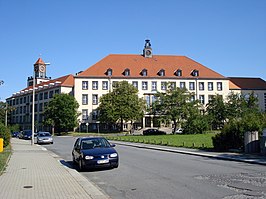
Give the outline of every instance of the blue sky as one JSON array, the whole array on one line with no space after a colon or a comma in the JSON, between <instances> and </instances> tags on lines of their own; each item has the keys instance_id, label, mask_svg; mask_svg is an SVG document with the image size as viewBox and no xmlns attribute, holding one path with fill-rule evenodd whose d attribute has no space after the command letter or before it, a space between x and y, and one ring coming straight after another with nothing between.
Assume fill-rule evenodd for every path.
<instances>
[{"instance_id":1,"label":"blue sky","mask_svg":"<svg viewBox=\"0 0 266 199\"><path fill-rule=\"evenodd\" d=\"M0 86L0 100L4 101L14 93L26 87L26 78L32 75L33 65L41 54L43 61L52 63L47 70L47 75L55 78L69 74L74 74L79 71L84 70L109 54L138 54L142 53L145 38L150 38L154 54L165 55L185 55L227 77L259 77L266 80L266 0L145 0L134 0L130 1L120 0L101 0L0 0L0 80L4 80L4 84Z\"/></svg>"}]
</instances>

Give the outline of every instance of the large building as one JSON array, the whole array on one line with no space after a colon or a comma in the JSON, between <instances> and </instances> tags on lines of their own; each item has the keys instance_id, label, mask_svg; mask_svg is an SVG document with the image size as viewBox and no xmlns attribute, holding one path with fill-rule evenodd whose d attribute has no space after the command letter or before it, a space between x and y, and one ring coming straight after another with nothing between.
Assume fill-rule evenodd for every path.
<instances>
[{"instance_id":1,"label":"large building","mask_svg":"<svg viewBox=\"0 0 266 199\"><path fill-rule=\"evenodd\" d=\"M75 97L80 106L78 110L81 114L79 120L81 129L86 129L88 124L91 130L98 130L99 126L97 119L98 114L96 110L101 96L111 91L114 83L119 81L126 80L139 90L139 96L144 98L149 107L154 100L154 94L158 91L160 92L166 90L166 84L170 82L172 86L183 88L186 87L190 92L194 93L194 99L198 99L205 106L214 95L221 95L225 100L230 91L247 95L254 91L259 100L259 106L262 111L265 111L266 105L266 82L258 78L228 78L193 60L185 56L154 55L152 51L150 40L146 40L142 54L112 54L107 56L89 68L75 75L69 75L52 80L46 77L46 64L39 58L34 65L36 75L35 98L35 117L38 122L37 129L42 129L43 113L44 107L52 97L54 93L69 93ZM11 115L9 123L19 123L24 128L29 128L32 111L32 91L33 79L31 76L28 80L28 87L12 95L7 101L9 105L15 106L16 110ZM155 119L158 119L146 114L142 121L138 121L133 125L140 128L152 127L159 126ZM100 127L103 130L107 127L101 123ZM124 124L124 130L129 128L128 124Z\"/></svg>"}]
</instances>

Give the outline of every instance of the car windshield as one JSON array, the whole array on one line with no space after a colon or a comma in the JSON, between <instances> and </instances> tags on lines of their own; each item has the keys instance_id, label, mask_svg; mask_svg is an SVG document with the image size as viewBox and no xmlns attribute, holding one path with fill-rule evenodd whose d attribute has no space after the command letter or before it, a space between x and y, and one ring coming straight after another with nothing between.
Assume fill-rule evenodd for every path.
<instances>
[{"instance_id":1,"label":"car windshield","mask_svg":"<svg viewBox=\"0 0 266 199\"><path fill-rule=\"evenodd\" d=\"M105 139L101 138L95 138L93 139L88 139L82 140L81 145L81 149L92 149L97 147L101 148L110 147L110 146L109 142Z\"/></svg>"},{"instance_id":2,"label":"car windshield","mask_svg":"<svg viewBox=\"0 0 266 199\"><path fill-rule=\"evenodd\" d=\"M38 136L41 137L51 136L50 133L39 133Z\"/></svg>"}]
</instances>

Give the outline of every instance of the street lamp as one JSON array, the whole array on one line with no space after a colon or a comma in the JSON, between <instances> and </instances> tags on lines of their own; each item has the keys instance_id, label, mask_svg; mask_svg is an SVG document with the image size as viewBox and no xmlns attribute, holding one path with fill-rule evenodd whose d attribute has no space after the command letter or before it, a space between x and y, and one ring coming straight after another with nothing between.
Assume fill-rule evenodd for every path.
<instances>
[{"instance_id":1,"label":"street lamp","mask_svg":"<svg viewBox=\"0 0 266 199\"><path fill-rule=\"evenodd\" d=\"M31 145L34 145L34 140L35 124L35 120L34 122L35 118L35 79L36 77L35 68L34 66L33 75L33 86L32 101L32 134Z\"/></svg>"},{"instance_id":2,"label":"street lamp","mask_svg":"<svg viewBox=\"0 0 266 199\"><path fill-rule=\"evenodd\" d=\"M87 122L86 124L87 128L87 132L88 134L88 129L89 123Z\"/></svg>"}]
</instances>

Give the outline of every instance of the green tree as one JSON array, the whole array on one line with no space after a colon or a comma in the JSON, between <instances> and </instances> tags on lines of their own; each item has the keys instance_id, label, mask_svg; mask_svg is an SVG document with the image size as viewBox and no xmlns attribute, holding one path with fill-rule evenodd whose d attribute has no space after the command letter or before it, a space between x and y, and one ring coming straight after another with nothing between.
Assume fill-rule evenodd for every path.
<instances>
[{"instance_id":1,"label":"green tree","mask_svg":"<svg viewBox=\"0 0 266 199\"><path fill-rule=\"evenodd\" d=\"M218 129L222 128L227 117L226 105L225 104L222 96L220 95L216 95L210 100L206 107L207 114L209 122L214 129Z\"/></svg>"},{"instance_id":2,"label":"green tree","mask_svg":"<svg viewBox=\"0 0 266 199\"><path fill-rule=\"evenodd\" d=\"M77 110L79 106L78 102L77 102L73 96L66 94L56 94L51 101L49 101L48 105L45 109L44 116L45 114L45 119L44 124L54 126L55 130L55 132L59 133L63 131L66 132L70 129L72 129L78 125L77 120L78 114Z\"/></svg>"},{"instance_id":3,"label":"green tree","mask_svg":"<svg viewBox=\"0 0 266 199\"><path fill-rule=\"evenodd\" d=\"M5 103L1 101L0 102L0 123L3 123L4 125L5 121L5 117L6 111L5 113L6 109L6 103Z\"/></svg>"},{"instance_id":4,"label":"green tree","mask_svg":"<svg viewBox=\"0 0 266 199\"><path fill-rule=\"evenodd\" d=\"M121 81L123 82L117 82L114 86L113 91L108 93L104 95L100 98L100 104L98 108L97 109L99 112L99 118L98 118L101 122L109 124L113 124L117 122L120 122L120 130L123 131L123 122L134 121L139 119L143 117L145 108L145 104L143 100L138 97L138 90L133 86L126 81Z\"/></svg>"},{"instance_id":5,"label":"green tree","mask_svg":"<svg viewBox=\"0 0 266 199\"><path fill-rule=\"evenodd\" d=\"M152 109L151 111L154 115L158 115L163 119L172 121L174 124L174 131L172 132L176 132L176 129L181 126L181 124L191 116L195 114L195 110L199 111L198 110L198 101L194 100L191 100L194 94L193 94L189 92L184 88L185 89L177 88L179 87L174 88L169 84L168 83L166 92L159 92L155 95L157 100L153 103Z\"/></svg>"}]
</instances>

